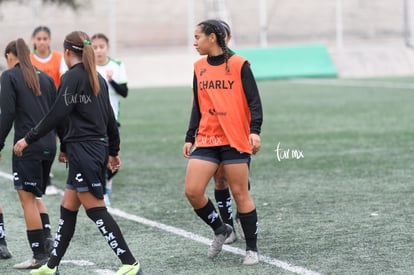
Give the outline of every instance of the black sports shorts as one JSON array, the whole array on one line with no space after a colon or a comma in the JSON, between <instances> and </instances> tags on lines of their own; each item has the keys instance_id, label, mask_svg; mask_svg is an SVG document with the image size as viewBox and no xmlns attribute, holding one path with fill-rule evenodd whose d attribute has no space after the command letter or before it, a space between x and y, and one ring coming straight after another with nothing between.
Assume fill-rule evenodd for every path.
<instances>
[{"instance_id":1,"label":"black sports shorts","mask_svg":"<svg viewBox=\"0 0 414 275\"><path fill-rule=\"evenodd\" d=\"M14 186L15 190L22 190L33 193L37 197L41 197L45 192L47 180L48 180L53 160L27 159L14 157L12 163Z\"/></svg>"},{"instance_id":2,"label":"black sports shorts","mask_svg":"<svg viewBox=\"0 0 414 275\"><path fill-rule=\"evenodd\" d=\"M222 146L206 147L196 147L191 154L190 159L199 159L208 161L219 164L219 163L224 164L232 164L245 163L249 163L250 159L250 154L243 152L238 151L234 148L227 145Z\"/></svg>"},{"instance_id":3,"label":"black sports shorts","mask_svg":"<svg viewBox=\"0 0 414 275\"><path fill-rule=\"evenodd\" d=\"M80 192L91 192L96 198L103 199L104 192L103 187L105 180L105 176L108 159L108 147L103 142L97 141L86 141L84 142L75 142L66 144L66 153L69 166L69 170L66 188Z\"/></svg>"}]
</instances>

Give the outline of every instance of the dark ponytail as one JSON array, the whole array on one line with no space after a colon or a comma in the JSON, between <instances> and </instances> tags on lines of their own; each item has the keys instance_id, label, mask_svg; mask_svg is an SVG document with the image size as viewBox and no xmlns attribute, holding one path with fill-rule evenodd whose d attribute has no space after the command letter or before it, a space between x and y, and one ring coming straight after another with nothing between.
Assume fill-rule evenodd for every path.
<instances>
[{"instance_id":1,"label":"dark ponytail","mask_svg":"<svg viewBox=\"0 0 414 275\"><path fill-rule=\"evenodd\" d=\"M18 38L17 40L9 43L6 47L5 51L5 55L11 53L17 57L19 61L21 72L22 70L23 77L26 84L33 92L35 96L40 96L41 94L40 86L39 77L36 70L32 64L30 58L30 52L28 46L22 38Z\"/></svg>"},{"instance_id":2,"label":"dark ponytail","mask_svg":"<svg viewBox=\"0 0 414 275\"><path fill-rule=\"evenodd\" d=\"M66 36L64 43L64 48L70 50L82 58L82 62L88 75L91 87L94 95L96 96L100 92L100 88L98 79L98 75L96 69L96 64L95 55L89 38L87 34L81 31L74 31Z\"/></svg>"}]
</instances>

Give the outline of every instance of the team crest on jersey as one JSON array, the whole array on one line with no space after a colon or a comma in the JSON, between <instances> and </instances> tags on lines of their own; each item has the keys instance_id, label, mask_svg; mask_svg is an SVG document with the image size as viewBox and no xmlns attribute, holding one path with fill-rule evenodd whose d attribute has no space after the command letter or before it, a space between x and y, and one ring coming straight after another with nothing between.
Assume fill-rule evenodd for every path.
<instances>
[{"instance_id":1,"label":"team crest on jersey","mask_svg":"<svg viewBox=\"0 0 414 275\"><path fill-rule=\"evenodd\" d=\"M75 180L78 182L83 182L83 178L81 173L77 173L75 177Z\"/></svg>"}]
</instances>

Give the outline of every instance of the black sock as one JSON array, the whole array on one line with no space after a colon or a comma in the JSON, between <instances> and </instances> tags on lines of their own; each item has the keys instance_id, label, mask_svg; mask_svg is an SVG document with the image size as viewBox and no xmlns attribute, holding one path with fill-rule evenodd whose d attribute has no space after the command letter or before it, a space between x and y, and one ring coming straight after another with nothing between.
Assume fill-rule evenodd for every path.
<instances>
[{"instance_id":1,"label":"black sock","mask_svg":"<svg viewBox=\"0 0 414 275\"><path fill-rule=\"evenodd\" d=\"M86 210L86 213L90 219L94 221L102 235L103 235L114 252L118 257L121 260L122 264L127 264L131 265L135 263L136 260L130 251L128 246L117 223L113 218L108 212L106 207L97 207Z\"/></svg>"},{"instance_id":2,"label":"black sock","mask_svg":"<svg viewBox=\"0 0 414 275\"><path fill-rule=\"evenodd\" d=\"M51 236L51 227L48 213L40 213L41 221L42 219L43 231L46 238L47 238Z\"/></svg>"},{"instance_id":3,"label":"black sock","mask_svg":"<svg viewBox=\"0 0 414 275\"><path fill-rule=\"evenodd\" d=\"M7 245L6 242L5 236L6 238L5 232L3 216L3 213L0 213L0 244L3 245Z\"/></svg>"},{"instance_id":4,"label":"black sock","mask_svg":"<svg viewBox=\"0 0 414 275\"><path fill-rule=\"evenodd\" d=\"M43 259L48 254L46 250L45 249L45 240L42 229L37 229L35 230L27 230L27 235L29 243L33 253L33 257L36 259Z\"/></svg>"},{"instance_id":5,"label":"black sock","mask_svg":"<svg viewBox=\"0 0 414 275\"><path fill-rule=\"evenodd\" d=\"M222 228L223 223L213 204L210 199L209 199L206 205L202 208L198 209L194 209L194 210L199 217L214 230L215 234L219 234L221 232L217 232Z\"/></svg>"},{"instance_id":6,"label":"black sock","mask_svg":"<svg viewBox=\"0 0 414 275\"><path fill-rule=\"evenodd\" d=\"M258 221L256 209L252 211L244 214L239 212L238 215L245 236L246 244L246 250L252 250L257 252L257 243L258 225Z\"/></svg>"},{"instance_id":7,"label":"black sock","mask_svg":"<svg viewBox=\"0 0 414 275\"><path fill-rule=\"evenodd\" d=\"M48 263L48 267L51 268L58 266L68 247L73 236L75 229L78 211L71 211L61 206L60 209L60 217L53 250L50 254L50 258Z\"/></svg>"},{"instance_id":8,"label":"black sock","mask_svg":"<svg viewBox=\"0 0 414 275\"><path fill-rule=\"evenodd\" d=\"M223 190L219 190L215 189L215 197L220 214L221 217L224 223L231 225L232 227L234 226L233 222L232 201L232 200L229 189L228 188Z\"/></svg>"}]
</instances>

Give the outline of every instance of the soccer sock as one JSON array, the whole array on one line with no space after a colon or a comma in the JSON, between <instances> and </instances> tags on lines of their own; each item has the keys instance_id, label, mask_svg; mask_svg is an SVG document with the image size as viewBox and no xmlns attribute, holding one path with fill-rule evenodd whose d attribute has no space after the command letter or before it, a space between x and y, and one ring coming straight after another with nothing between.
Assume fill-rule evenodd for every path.
<instances>
[{"instance_id":1,"label":"soccer sock","mask_svg":"<svg viewBox=\"0 0 414 275\"><path fill-rule=\"evenodd\" d=\"M256 209L254 209L254 210L248 213L238 213L241 225L242 226L245 237L246 243L246 250L250 250L258 252L257 251L257 243L258 225L258 221Z\"/></svg>"},{"instance_id":2,"label":"soccer sock","mask_svg":"<svg viewBox=\"0 0 414 275\"><path fill-rule=\"evenodd\" d=\"M215 197L220 214L221 218L222 218L223 222L232 226L233 228L233 223L232 200L229 189L228 188L223 190L219 190L215 189Z\"/></svg>"},{"instance_id":3,"label":"soccer sock","mask_svg":"<svg viewBox=\"0 0 414 275\"><path fill-rule=\"evenodd\" d=\"M41 229L38 229L34 230L27 230L27 235L29 243L33 253L33 257L36 259L42 259L47 253L45 249L44 242L45 244L45 238L43 234L43 230Z\"/></svg>"},{"instance_id":4,"label":"soccer sock","mask_svg":"<svg viewBox=\"0 0 414 275\"><path fill-rule=\"evenodd\" d=\"M202 208L198 209L194 209L194 210L199 217L214 230L215 234L220 234L222 230L223 223L213 204L209 198L208 201L206 205Z\"/></svg>"},{"instance_id":5,"label":"soccer sock","mask_svg":"<svg viewBox=\"0 0 414 275\"><path fill-rule=\"evenodd\" d=\"M86 213L89 218L94 221L102 235L103 235L114 252L118 257L121 260L122 264L127 264L131 265L137 262L132 254L126 242L118 225L108 211L106 207L97 207L86 210Z\"/></svg>"},{"instance_id":6,"label":"soccer sock","mask_svg":"<svg viewBox=\"0 0 414 275\"><path fill-rule=\"evenodd\" d=\"M43 227L43 231L46 238L51 236L51 227L48 213L40 213L40 215Z\"/></svg>"},{"instance_id":7,"label":"soccer sock","mask_svg":"<svg viewBox=\"0 0 414 275\"><path fill-rule=\"evenodd\" d=\"M0 244L4 245L8 245L6 244L5 235L4 222L3 217L3 213L0 213Z\"/></svg>"},{"instance_id":8,"label":"soccer sock","mask_svg":"<svg viewBox=\"0 0 414 275\"><path fill-rule=\"evenodd\" d=\"M71 211L61 206L60 209L60 217L53 250L50 254L50 258L47 264L49 268L53 268L58 266L68 247L73 236L75 229L78 211Z\"/></svg>"}]
</instances>

